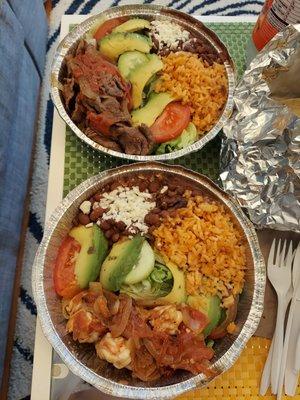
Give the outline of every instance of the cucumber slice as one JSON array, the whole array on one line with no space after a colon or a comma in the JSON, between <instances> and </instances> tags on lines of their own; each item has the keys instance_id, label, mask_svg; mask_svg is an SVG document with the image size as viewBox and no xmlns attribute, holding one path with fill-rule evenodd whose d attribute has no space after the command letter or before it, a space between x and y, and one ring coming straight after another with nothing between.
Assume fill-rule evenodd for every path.
<instances>
[{"instance_id":1,"label":"cucumber slice","mask_svg":"<svg viewBox=\"0 0 300 400\"><path fill-rule=\"evenodd\" d=\"M130 51L123 53L119 58L118 63L118 67L121 74L124 79L128 80L128 77L132 70L133 70L138 66L142 64L144 64L148 62L148 58L147 57L144 53L137 51Z\"/></svg>"},{"instance_id":2,"label":"cucumber slice","mask_svg":"<svg viewBox=\"0 0 300 400\"><path fill-rule=\"evenodd\" d=\"M134 284L140 282L148 277L154 268L155 258L154 253L151 247L147 241L145 241L142 246L140 256L137 263L126 277L124 281L125 284Z\"/></svg>"}]
</instances>

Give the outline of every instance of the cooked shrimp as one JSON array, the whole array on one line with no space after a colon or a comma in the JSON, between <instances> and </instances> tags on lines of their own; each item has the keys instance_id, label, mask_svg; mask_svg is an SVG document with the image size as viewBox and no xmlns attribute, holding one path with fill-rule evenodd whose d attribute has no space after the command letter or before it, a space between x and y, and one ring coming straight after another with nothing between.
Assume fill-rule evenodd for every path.
<instances>
[{"instance_id":1,"label":"cooked shrimp","mask_svg":"<svg viewBox=\"0 0 300 400\"><path fill-rule=\"evenodd\" d=\"M128 366L131 362L130 345L129 341L122 337L113 338L110 333L108 333L95 345L97 354L100 358L105 360L113 364L116 368L120 369Z\"/></svg>"},{"instance_id":2,"label":"cooked shrimp","mask_svg":"<svg viewBox=\"0 0 300 400\"><path fill-rule=\"evenodd\" d=\"M181 311L177 310L175 305L168 305L164 306L160 306L156 307L152 310L149 322L155 330L167 333L173 335L178 332L178 328L183 318Z\"/></svg>"},{"instance_id":3,"label":"cooked shrimp","mask_svg":"<svg viewBox=\"0 0 300 400\"><path fill-rule=\"evenodd\" d=\"M83 291L78 294L74 296L71 300L64 301L63 304L63 314L69 318L80 310L83 309L89 309L91 305L91 303L95 302L90 300L94 300L96 299L91 299L91 293L87 291Z\"/></svg>"},{"instance_id":4,"label":"cooked shrimp","mask_svg":"<svg viewBox=\"0 0 300 400\"><path fill-rule=\"evenodd\" d=\"M99 340L99 337L105 332L106 328L99 319L96 318L93 314L88 311L81 309L71 316L68 321L66 327L68 333L73 333L73 339L77 340L81 343L93 343Z\"/></svg>"}]
</instances>

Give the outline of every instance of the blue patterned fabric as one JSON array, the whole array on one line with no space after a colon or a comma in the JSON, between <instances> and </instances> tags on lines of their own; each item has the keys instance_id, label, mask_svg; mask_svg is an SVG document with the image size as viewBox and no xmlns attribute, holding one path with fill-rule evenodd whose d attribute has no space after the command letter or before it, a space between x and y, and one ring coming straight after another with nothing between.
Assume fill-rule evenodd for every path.
<instances>
[{"instance_id":1,"label":"blue patterned fabric","mask_svg":"<svg viewBox=\"0 0 300 400\"><path fill-rule=\"evenodd\" d=\"M256 15L261 11L264 0L162 0L158 1L150 0L67 0L52 0L53 9L47 46L46 67L45 77L42 90L42 98L40 108L40 120L35 158L35 166L33 174L33 184L30 211L30 220L26 238L25 254L16 330L14 351L11 368L9 400L19 400L29 395L30 391L33 355L36 309L33 299L31 288L31 268L37 248L43 234L44 216L45 210L49 156L50 154L53 108L49 93L49 76L51 63L54 53L59 41L61 15L66 14L82 14L97 13L109 7L126 4L147 3L158 4L172 7L188 13L207 15L220 15L235 16ZM16 4L22 0L15 0Z\"/></svg>"},{"instance_id":2,"label":"blue patterned fabric","mask_svg":"<svg viewBox=\"0 0 300 400\"><path fill-rule=\"evenodd\" d=\"M0 381L2 375L11 303L22 218L28 180L38 102L39 90L41 82L39 74L43 73L47 33L47 25L41 1L40 3L40 22L34 32L39 35L39 41L33 49L25 40L30 31L25 29L23 24L8 2L4 0L0 6L0 146L0 297ZM32 56L34 52L37 56L40 69L37 68L37 60ZM39 30L42 20L44 25L43 30ZM39 14L35 11L36 19Z\"/></svg>"}]
</instances>

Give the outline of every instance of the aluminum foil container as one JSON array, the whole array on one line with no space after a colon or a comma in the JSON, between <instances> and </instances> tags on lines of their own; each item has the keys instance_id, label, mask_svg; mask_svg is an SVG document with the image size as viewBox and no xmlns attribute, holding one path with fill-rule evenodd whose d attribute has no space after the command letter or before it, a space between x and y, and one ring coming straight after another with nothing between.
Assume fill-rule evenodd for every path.
<instances>
[{"instance_id":1,"label":"aluminum foil container","mask_svg":"<svg viewBox=\"0 0 300 400\"><path fill-rule=\"evenodd\" d=\"M233 62L225 46L213 31L209 29L203 24L194 18L182 12L177 11L173 9L155 5L124 5L110 8L103 12L89 18L75 28L62 40L57 49L53 61L51 73L51 97L58 112L62 118L75 134L82 140L93 148L106 154L126 159L140 161L160 160L163 161L177 158L198 150L215 137L221 129L231 114L233 106L233 93L235 85L235 75ZM66 72L66 67L64 61L64 57L72 50L87 31L96 23L120 16L134 16L149 19L155 19L175 22L191 32L196 37L205 37L222 57L226 69L228 81L228 98L220 118L214 127L196 142L189 146L179 151L161 155L150 155L146 156L136 155L131 155L111 150L95 142L86 136L75 124L71 119L66 111L60 91L58 87Z\"/></svg>"},{"instance_id":2,"label":"aluminum foil container","mask_svg":"<svg viewBox=\"0 0 300 400\"><path fill-rule=\"evenodd\" d=\"M236 322L238 327L236 335L229 335L217 343L215 349L216 353L212 363L212 368L215 377L227 370L234 364L247 342L257 328L263 309L265 283L266 279L264 263L255 231L252 225L235 201L231 200L230 196L222 191L206 177L178 166L170 166L159 163L150 162L133 164L106 171L85 181L71 192L56 209L47 224L43 238L35 258L33 270L33 286L39 317L44 334L60 357L73 373L103 392L121 398L144 399L164 399L171 398L189 390L207 385L214 377L207 378L202 374L194 376L186 372L178 371L171 378L162 378L155 382L145 383L131 377L131 373L126 370L118 370L96 356L94 346L85 344L81 345L73 341L71 336L67 334L65 329L66 323L61 311L61 301L55 293L53 285L53 267L59 245L72 226L72 221L82 201L93 194L107 183L112 183L123 177L142 174L163 174L176 176L201 190L224 205L231 214L236 227L241 231L246 247L247 266L244 290L240 297Z\"/></svg>"},{"instance_id":3,"label":"aluminum foil container","mask_svg":"<svg viewBox=\"0 0 300 400\"><path fill-rule=\"evenodd\" d=\"M242 207L246 209L252 222L259 228L267 227L279 230L289 230L300 232L300 25L289 26L283 31L277 34L273 40L254 58L237 87L234 96L234 114L224 127L225 138L222 143L221 154L221 181L226 192L234 196Z\"/></svg>"}]
</instances>

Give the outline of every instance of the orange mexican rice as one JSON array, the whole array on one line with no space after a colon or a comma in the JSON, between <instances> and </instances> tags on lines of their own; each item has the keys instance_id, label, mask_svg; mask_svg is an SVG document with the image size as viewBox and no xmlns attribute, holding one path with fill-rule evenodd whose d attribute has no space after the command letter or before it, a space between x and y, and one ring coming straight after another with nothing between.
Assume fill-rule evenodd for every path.
<instances>
[{"instance_id":1,"label":"orange mexican rice","mask_svg":"<svg viewBox=\"0 0 300 400\"><path fill-rule=\"evenodd\" d=\"M210 130L215 124L220 116L227 99L227 92L228 82L225 68L223 64L214 63L210 67L206 62L201 60L194 54L186 52L178 52L176 53L171 53L167 56L162 58L164 65L163 72L160 79L154 88L158 92L170 92L175 97L181 100L183 104L189 106L192 114L192 121L195 125L199 133L202 134Z\"/></svg>"},{"instance_id":2,"label":"orange mexican rice","mask_svg":"<svg viewBox=\"0 0 300 400\"><path fill-rule=\"evenodd\" d=\"M167 257L185 271L186 287L188 294L219 294L223 299L223 307L229 307L233 296L238 294L242 291L244 282L244 273L246 266L245 246L243 242L242 235L234 225L228 212L223 205L200 196L192 197L189 191L184 194L188 199L188 204L186 208L178 209L175 215L165 217L162 224L153 232L156 247Z\"/></svg>"}]
</instances>

